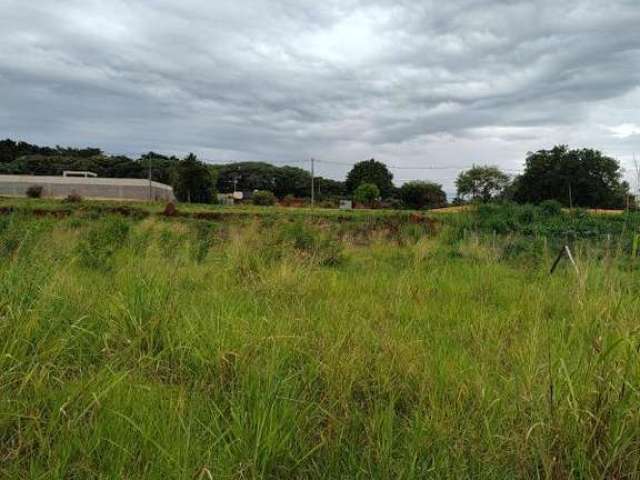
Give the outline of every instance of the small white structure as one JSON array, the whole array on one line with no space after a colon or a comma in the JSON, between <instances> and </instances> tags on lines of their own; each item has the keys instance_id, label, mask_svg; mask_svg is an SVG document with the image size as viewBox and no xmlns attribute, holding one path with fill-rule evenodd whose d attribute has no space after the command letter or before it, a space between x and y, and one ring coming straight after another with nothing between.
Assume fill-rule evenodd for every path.
<instances>
[{"instance_id":1,"label":"small white structure","mask_svg":"<svg viewBox=\"0 0 640 480\"><path fill-rule=\"evenodd\" d=\"M352 201L350 200L340 200L340 203L339 208L342 210L351 210L353 207Z\"/></svg>"},{"instance_id":2,"label":"small white structure","mask_svg":"<svg viewBox=\"0 0 640 480\"><path fill-rule=\"evenodd\" d=\"M95 173L87 171L63 171L63 177L77 177L88 178L90 177L95 178L99 176Z\"/></svg>"},{"instance_id":3,"label":"small white structure","mask_svg":"<svg viewBox=\"0 0 640 480\"><path fill-rule=\"evenodd\" d=\"M217 196L217 200L219 204L227 206L231 206L234 205L234 199L233 194L226 193L220 194L222 193L218 193Z\"/></svg>"},{"instance_id":4,"label":"small white structure","mask_svg":"<svg viewBox=\"0 0 640 480\"><path fill-rule=\"evenodd\" d=\"M91 176L91 172L64 172L88 174L84 176L65 175L61 176L6 175L0 175L0 196L26 197L27 191L30 187L42 187L42 198L65 198L72 194L78 195L87 199L110 200L145 201L175 201L175 196L171 186L145 179L121 178L99 178Z\"/></svg>"}]
</instances>

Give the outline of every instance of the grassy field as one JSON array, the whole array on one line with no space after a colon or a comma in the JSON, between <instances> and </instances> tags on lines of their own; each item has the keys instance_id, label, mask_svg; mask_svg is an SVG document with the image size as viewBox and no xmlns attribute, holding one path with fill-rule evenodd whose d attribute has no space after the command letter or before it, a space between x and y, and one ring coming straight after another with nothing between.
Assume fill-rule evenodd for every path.
<instances>
[{"instance_id":1,"label":"grassy field","mask_svg":"<svg viewBox=\"0 0 640 480\"><path fill-rule=\"evenodd\" d=\"M640 478L640 296L635 220L547 217L539 211L485 211L449 217L443 214L437 224L398 213L392 223L360 211L355 222L341 221L338 212L319 216L255 210L232 221L126 215L82 207L63 217L34 214L34 209L59 208L59 204L9 201L13 208L0 215L0 478L184 478ZM589 225L577 234L594 231L605 236L572 243L580 273L563 264L552 277L548 272L566 232L557 225Z\"/></svg>"}]
</instances>

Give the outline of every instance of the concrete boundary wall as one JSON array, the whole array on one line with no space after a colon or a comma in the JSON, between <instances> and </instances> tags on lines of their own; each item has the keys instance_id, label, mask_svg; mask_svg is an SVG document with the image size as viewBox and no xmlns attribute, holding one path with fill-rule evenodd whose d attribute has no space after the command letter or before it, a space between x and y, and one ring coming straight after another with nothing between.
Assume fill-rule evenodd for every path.
<instances>
[{"instance_id":1,"label":"concrete boundary wall","mask_svg":"<svg viewBox=\"0 0 640 480\"><path fill-rule=\"evenodd\" d=\"M42 186L42 198L65 198L71 194L76 194L88 199L140 201L175 201L173 190L170 186L160 183L143 179L93 178L49 176L11 175L0 175L0 196L12 196L21 197L26 196L27 189L32 186Z\"/></svg>"}]
</instances>

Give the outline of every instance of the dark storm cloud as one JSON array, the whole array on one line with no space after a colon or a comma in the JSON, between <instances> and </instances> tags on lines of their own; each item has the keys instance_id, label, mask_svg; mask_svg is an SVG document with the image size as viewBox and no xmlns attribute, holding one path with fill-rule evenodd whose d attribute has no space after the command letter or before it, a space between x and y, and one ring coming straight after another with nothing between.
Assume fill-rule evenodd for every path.
<instances>
[{"instance_id":1,"label":"dark storm cloud","mask_svg":"<svg viewBox=\"0 0 640 480\"><path fill-rule=\"evenodd\" d=\"M150 149L179 153L194 150L211 159L298 160L312 154L349 163L371 155L387 156L393 164L458 164L487 159L510 167L527 149L549 147L549 142L589 140L624 157L640 145L610 129L626 123L632 133L640 118L627 104L639 98L640 72L640 7L635 0L503 1L341 1L313 2L306 0L183 1L5 0L0 18L0 134L49 144L100 145L115 153L138 153ZM475 153L468 142L475 142Z\"/></svg>"}]
</instances>

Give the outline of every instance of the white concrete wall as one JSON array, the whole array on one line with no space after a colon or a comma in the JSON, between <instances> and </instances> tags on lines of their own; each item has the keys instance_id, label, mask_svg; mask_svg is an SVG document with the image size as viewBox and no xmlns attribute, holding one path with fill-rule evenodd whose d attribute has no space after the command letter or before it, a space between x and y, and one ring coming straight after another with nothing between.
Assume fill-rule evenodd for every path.
<instances>
[{"instance_id":1,"label":"white concrete wall","mask_svg":"<svg viewBox=\"0 0 640 480\"><path fill-rule=\"evenodd\" d=\"M65 198L73 193L88 199L100 199L138 201L175 201L173 190L170 186L161 183L140 179L83 178L70 177L13 175L0 175L0 196L26 196L27 189L32 186L43 186L42 198Z\"/></svg>"}]
</instances>

